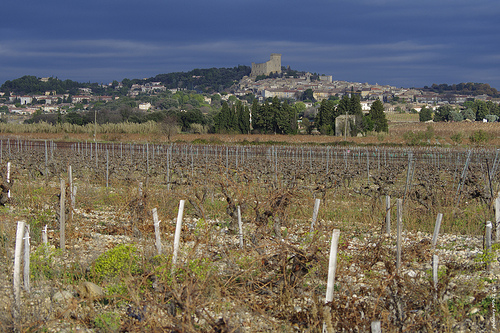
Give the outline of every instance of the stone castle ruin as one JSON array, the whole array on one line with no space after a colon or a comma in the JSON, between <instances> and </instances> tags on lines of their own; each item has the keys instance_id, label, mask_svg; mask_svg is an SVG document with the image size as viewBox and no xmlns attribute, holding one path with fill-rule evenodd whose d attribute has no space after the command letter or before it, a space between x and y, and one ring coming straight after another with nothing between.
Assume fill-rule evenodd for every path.
<instances>
[{"instance_id":1,"label":"stone castle ruin","mask_svg":"<svg viewBox=\"0 0 500 333\"><path fill-rule=\"evenodd\" d=\"M254 77L261 75L268 75L272 73L281 73L281 55L282 54L272 53L269 61L262 63L257 63L257 64L252 62L252 65L251 76Z\"/></svg>"}]
</instances>

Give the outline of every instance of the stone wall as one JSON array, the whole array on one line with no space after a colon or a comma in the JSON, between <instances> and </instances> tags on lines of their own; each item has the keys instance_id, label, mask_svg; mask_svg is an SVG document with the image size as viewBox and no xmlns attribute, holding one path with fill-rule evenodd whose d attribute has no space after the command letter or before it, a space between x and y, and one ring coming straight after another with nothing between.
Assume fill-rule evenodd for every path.
<instances>
[{"instance_id":1,"label":"stone wall","mask_svg":"<svg viewBox=\"0 0 500 333\"><path fill-rule=\"evenodd\" d=\"M251 76L255 77L259 75L268 75L271 73L281 73L281 54L272 53L270 57L270 60L264 63L252 63L252 67Z\"/></svg>"}]
</instances>

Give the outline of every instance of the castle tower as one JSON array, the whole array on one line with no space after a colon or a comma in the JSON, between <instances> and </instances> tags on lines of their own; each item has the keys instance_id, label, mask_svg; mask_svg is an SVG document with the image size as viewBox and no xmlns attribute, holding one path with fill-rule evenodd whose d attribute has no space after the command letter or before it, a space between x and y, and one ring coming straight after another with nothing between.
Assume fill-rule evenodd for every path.
<instances>
[{"instance_id":1,"label":"castle tower","mask_svg":"<svg viewBox=\"0 0 500 333\"><path fill-rule=\"evenodd\" d=\"M272 73L281 73L281 54L273 53L272 53L270 57L270 60L264 63L257 63L257 64L252 62L252 66L251 77L255 77L259 75L268 75Z\"/></svg>"}]
</instances>

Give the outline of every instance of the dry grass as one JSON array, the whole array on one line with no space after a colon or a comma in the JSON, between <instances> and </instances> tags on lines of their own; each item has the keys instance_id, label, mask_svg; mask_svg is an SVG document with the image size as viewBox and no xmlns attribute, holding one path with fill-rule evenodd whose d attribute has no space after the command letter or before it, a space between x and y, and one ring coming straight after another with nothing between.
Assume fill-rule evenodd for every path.
<instances>
[{"instance_id":1,"label":"dry grass","mask_svg":"<svg viewBox=\"0 0 500 333\"><path fill-rule=\"evenodd\" d=\"M201 156L192 163L183 144L179 149L172 160L170 184L165 179L165 154L150 163L150 172L146 175L144 158L137 152L134 158L112 159L110 188L104 188L102 156L98 169L88 158L63 149L56 150L50 176L41 175L36 167L43 161L43 152L11 155L15 164L12 209L0 211L0 237L5 236L0 252L10 259L13 247L14 223L17 219L28 219L35 235L47 220L51 231L50 243L57 246L58 179L67 177L67 166L71 164L78 189L77 206L79 213L67 228L68 250L65 256L56 254L49 272L58 278L34 280L34 288L40 290L69 290L88 280L98 283L109 292L105 299L92 300L80 295L63 311L56 307L40 312L43 305L29 306L30 298L26 295L22 330L65 323L93 329L98 328L97 318L103 313L118 313L121 331L140 332L146 327L152 331L195 332L251 332L260 331L287 332L321 332L323 321L336 330L353 330L368 331L371 320L382 319L384 331L450 331L454 322L467 320L470 308L486 306L486 294L476 293L485 281L475 280L458 296L465 300L474 291L474 301L452 300L454 308L443 298L456 271L464 267L443 271L437 293L431 286L426 271L414 279L394 271L394 239L381 235L385 213L383 200L386 193L394 199L403 197L406 178L407 158L389 160L389 165L379 167L372 157L368 184L365 155L350 155L348 168L344 168L342 158L326 172L323 157L305 163L280 155L278 166L265 155L247 159L236 167L233 157L228 168L223 154L205 159ZM441 231L481 236L484 220L492 219L480 164L471 165L469 180L463 194L465 203L456 210L454 193L453 164L437 166L421 159L404 208L405 229L432 232L437 212L446 212ZM90 245L99 254L114 247L115 243L95 243L93 239L111 239L125 236L139 248L140 259L134 270L126 270L114 278L96 278L89 274L97 256L82 256ZM341 229L335 300L324 313L322 301L326 286L329 242L332 228ZM272 136L178 135L173 140L238 143L258 139L260 143L290 140L332 140L336 138L315 136ZM187 199L179 265L172 271L170 253L179 199ZM428 263L432 253L429 244L417 241L405 251L404 262L413 270ZM155 256L151 209L157 207L160 218L165 255ZM246 246L240 250L235 226L236 204L242 208ZM308 232L315 198L322 199L320 218L314 233ZM146 142L147 136L116 136L116 140ZM354 139L390 142L393 126L384 138L376 136ZM10 262L2 266L5 280L11 275ZM144 182L144 195L140 198L137 187L139 181ZM407 128L427 131L427 123ZM4 323L12 328L12 320L4 316ZM32 246L39 245L39 236L34 236ZM435 133L441 133L441 124L436 124Z\"/></svg>"},{"instance_id":2,"label":"dry grass","mask_svg":"<svg viewBox=\"0 0 500 333\"><path fill-rule=\"evenodd\" d=\"M404 135L409 132L422 132L427 130L428 126L432 126L435 136L441 146L445 145L456 146L457 142L452 139L454 135L461 135L463 139L459 145L469 145L469 136L478 131L483 131L488 134L489 140L481 144L485 146L500 146L500 123L465 122L451 123L426 123L414 122L416 116L418 121L418 114L395 114L387 116L390 120L388 133L370 133L363 137L348 138L349 144L364 145L378 145L382 144L391 145L407 145ZM316 135L246 135L202 134L176 134L171 137L171 142L199 142L213 144L261 144L268 143L301 145L299 144L332 145L344 143L344 137L339 137ZM142 143L146 142L159 143L168 143L167 137L162 135L155 130L145 130L152 127L148 126L125 133L119 127L115 130L111 127L106 129L107 133L98 132L97 141ZM87 132L40 133L20 132L4 132L3 137L44 140L69 141L93 141L93 128ZM431 145L437 144L432 140Z\"/></svg>"}]
</instances>

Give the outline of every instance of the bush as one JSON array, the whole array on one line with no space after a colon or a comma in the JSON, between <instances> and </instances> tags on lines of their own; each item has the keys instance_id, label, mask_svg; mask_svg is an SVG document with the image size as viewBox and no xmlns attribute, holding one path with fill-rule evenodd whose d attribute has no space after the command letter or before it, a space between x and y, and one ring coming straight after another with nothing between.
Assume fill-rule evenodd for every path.
<instances>
[{"instance_id":1,"label":"bush","mask_svg":"<svg viewBox=\"0 0 500 333\"><path fill-rule=\"evenodd\" d=\"M494 122L498 121L499 117L497 115L491 114L489 115L487 115L483 118L485 119L489 122Z\"/></svg>"},{"instance_id":2,"label":"bush","mask_svg":"<svg viewBox=\"0 0 500 333\"><path fill-rule=\"evenodd\" d=\"M451 140L458 144L462 143L463 137L463 133L461 132L459 132L454 134L450 137L451 139Z\"/></svg>"},{"instance_id":3,"label":"bush","mask_svg":"<svg viewBox=\"0 0 500 333\"><path fill-rule=\"evenodd\" d=\"M463 121L464 119L463 114L458 111L451 111L449 115L449 120L452 121L456 122Z\"/></svg>"},{"instance_id":4,"label":"bush","mask_svg":"<svg viewBox=\"0 0 500 333\"><path fill-rule=\"evenodd\" d=\"M490 135L486 132L482 130L478 130L478 131L473 132L469 137L470 142L478 144L487 142L490 138Z\"/></svg>"},{"instance_id":5,"label":"bush","mask_svg":"<svg viewBox=\"0 0 500 333\"><path fill-rule=\"evenodd\" d=\"M95 280L99 281L115 278L125 273L136 274L139 270L139 259L135 245L130 245L121 244L99 256L95 262L92 269L92 275Z\"/></svg>"},{"instance_id":6,"label":"bush","mask_svg":"<svg viewBox=\"0 0 500 333\"><path fill-rule=\"evenodd\" d=\"M104 332L118 332L120 328L120 315L116 313L112 312L108 312L110 313L105 313L99 314L94 320L94 326Z\"/></svg>"}]
</instances>

